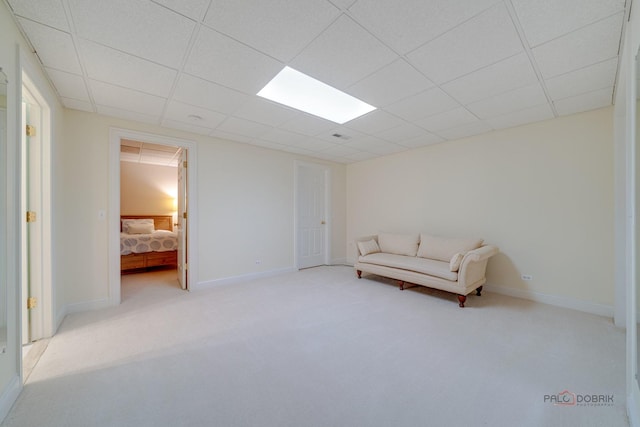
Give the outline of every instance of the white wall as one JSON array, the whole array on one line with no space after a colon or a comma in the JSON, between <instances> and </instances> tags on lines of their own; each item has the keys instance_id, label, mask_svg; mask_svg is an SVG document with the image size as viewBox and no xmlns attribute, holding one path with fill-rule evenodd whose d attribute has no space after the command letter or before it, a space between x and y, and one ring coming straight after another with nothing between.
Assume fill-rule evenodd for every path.
<instances>
[{"instance_id":1,"label":"white wall","mask_svg":"<svg viewBox=\"0 0 640 427\"><path fill-rule=\"evenodd\" d=\"M21 79L22 67L26 67L33 82L49 104L54 122L51 141L53 152L60 141L62 109L30 48L17 28L7 9L5 2L0 2L0 66L7 75L9 82L7 100L7 143L0 146L0 225L2 240L0 247L0 278L7 286L8 318L8 343L7 354L0 355L0 420L4 417L21 387L20 372L21 361L19 325L20 269L20 245L19 226L22 216L19 210L20 171L18 167L20 160L19 142L20 138L20 125ZM55 154L52 175L53 192L55 192L57 167ZM55 289L56 285L54 276L54 308L54 317L57 306Z\"/></svg>"},{"instance_id":2,"label":"white wall","mask_svg":"<svg viewBox=\"0 0 640 427\"><path fill-rule=\"evenodd\" d=\"M108 234L107 221L98 220L98 210L108 211L108 175L109 128L114 127L196 141L198 153L198 228L199 232L198 277L202 284L226 278L285 269L294 268L293 223L294 164L296 159L314 160L292 154L212 138L135 122L71 110L65 110L65 142L59 153L63 163L62 193L60 234L65 236L54 242L61 253L69 254L59 267L66 286L66 304L77 304L108 299ZM332 259L345 259L345 189L346 166L323 162L331 166L334 191L332 201L334 221L332 251ZM263 262L259 265L255 264L256 256Z\"/></svg>"},{"instance_id":3,"label":"white wall","mask_svg":"<svg viewBox=\"0 0 640 427\"><path fill-rule=\"evenodd\" d=\"M177 167L127 162L120 162L120 210L123 215L143 215L147 214L158 215L170 215L175 213L176 209L174 202L177 196Z\"/></svg>"},{"instance_id":4,"label":"white wall","mask_svg":"<svg viewBox=\"0 0 640 427\"><path fill-rule=\"evenodd\" d=\"M490 260L487 272L488 284L525 293L536 293L583 301L589 305L612 310L614 300L613 213L613 108L594 111L486 134L351 165L347 169L347 226L348 256L352 255L352 241L355 237L384 231L403 232L426 232L446 236L481 237L500 248L501 253ZM521 281L521 273L533 276L533 281Z\"/></svg>"}]
</instances>

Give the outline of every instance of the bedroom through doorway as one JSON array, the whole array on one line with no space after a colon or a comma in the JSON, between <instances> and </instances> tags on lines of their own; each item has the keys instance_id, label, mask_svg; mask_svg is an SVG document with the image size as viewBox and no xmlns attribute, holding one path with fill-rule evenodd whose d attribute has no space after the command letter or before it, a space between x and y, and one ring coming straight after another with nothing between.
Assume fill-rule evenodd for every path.
<instances>
[{"instance_id":1,"label":"bedroom through doorway","mask_svg":"<svg viewBox=\"0 0 640 427\"><path fill-rule=\"evenodd\" d=\"M186 264L187 231L186 226L186 185L187 149L183 147L145 142L140 140L121 138L120 143L120 261L121 275L144 275L152 277L154 272L164 270L175 279L169 281L179 288L187 289Z\"/></svg>"}]
</instances>

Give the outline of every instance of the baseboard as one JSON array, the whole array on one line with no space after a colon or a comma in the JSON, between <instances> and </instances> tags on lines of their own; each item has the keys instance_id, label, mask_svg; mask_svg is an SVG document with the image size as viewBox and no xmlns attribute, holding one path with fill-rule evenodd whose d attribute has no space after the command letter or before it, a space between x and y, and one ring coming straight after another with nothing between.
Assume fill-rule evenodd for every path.
<instances>
[{"instance_id":1,"label":"baseboard","mask_svg":"<svg viewBox=\"0 0 640 427\"><path fill-rule=\"evenodd\" d=\"M489 284L485 284L483 288L487 291L514 297L571 309L607 317L613 318L614 310L612 306L585 301L567 297L547 294L536 292L493 285Z\"/></svg>"},{"instance_id":2,"label":"baseboard","mask_svg":"<svg viewBox=\"0 0 640 427\"><path fill-rule=\"evenodd\" d=\"M2 422L5 418L18 397L22 389L21 381L19 375L15 375L10 381L6 388L0 397L0 422Z\"/></svg>"},{"instance_id":3,"label":"baseboard","mask_svg":"<svg viewBox=\"0 0 640 427\"><path fill-rule=\"evenodd\" d=\"M239 283L254 280L276 276L297 271L297 269L293 267L288 267L286 268L276 269L262 272L246 274L201 282L198 283L190 289L193 291L205 289L209 289L214 287Z\"/></svg>"},{"instance_id":4,"label":"baseboard","mask_svg":"<svg viewBox=\"0 0 640 427\"><path fill-rule=\"evenodd\" d=\"M68 307L64 307L64 308L58 311L55 321L56 322L54 330L52 334L52 337L56 334L60 327L64 319L68 313L67 308Z\"/></svg>"},{"instance_id":5,"label":"baseboard","mask_svg":"<svg viewBox=\"0 0 640 427\"><path fill-rule=\"evenodd\" d=\"M337 258L330 261L330 265L348 265L347 259L346 257L344 258Z\"/></svg>"}]
</instances>

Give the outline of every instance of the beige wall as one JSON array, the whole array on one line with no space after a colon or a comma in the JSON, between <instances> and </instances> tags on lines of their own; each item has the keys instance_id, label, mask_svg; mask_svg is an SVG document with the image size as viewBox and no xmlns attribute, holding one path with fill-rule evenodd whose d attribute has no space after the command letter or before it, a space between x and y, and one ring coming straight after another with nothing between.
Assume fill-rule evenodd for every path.
<instances>
[{"instance_id":1,"label":"beige wall","mask_svg":"<svg viewBox=\"0 0 640 427\"><path fill-rule=\"evenodd\" d=\"M61 237L56 243L62 253L72 254L61 267L69 294L68 303L81 303L108 298L108 221L99 221L98 210L108 210L109 144L109 127L115 127L196 141L198 158L198 200L199 282L205 282L247 274L290 268L294 267L293 222L294 165L296 159L314 161L301 156L212 138L135 122L71 110L65 110L65 143L59 154L64 166L64 194L60 195L65 203L60 215L65 218L60 233ZM333 189L332 205L334 222L332 249L332 259L345 259L346 211L345 192L346 166L324 162L332 169ZM254 263L256 259L263 261L259 266Z\"/></svg>"},{"instance_id":2,"label":"beige wall","mask_svg":"<svg viewBox=\"0 0 640 427\"><path fill-rule=\"evenodd\" d=\"M502 253L490 260L487 275L488 283L497 286L581 300L612 307L614 299L613 206L613 108L608 108L436 145L347 166L347 230L348 254L351 258L354 237L385 231L402 232L423 231L445 236L481 237L500 248ZM533 281L521 281L521 273L533 276Z\"/></svg>"},{"instance_id":3,"label":"beige wall","mask_svg":"<svg viewBox=\"0 0 640 427\"><path fill-rule=\"evenodd\" d=\"M134 163L130 162L120 162L120 210L123 215L143 215L147 214L158 215L168 215L175 214L176 207L174 202L177 196L177 167Z\"/></svg>"}]
</instances>

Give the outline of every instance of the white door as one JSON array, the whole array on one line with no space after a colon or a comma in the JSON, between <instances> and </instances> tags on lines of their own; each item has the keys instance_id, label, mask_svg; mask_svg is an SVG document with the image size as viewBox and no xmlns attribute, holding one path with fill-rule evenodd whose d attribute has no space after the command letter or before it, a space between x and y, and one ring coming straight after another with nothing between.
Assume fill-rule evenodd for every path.
<instances>
[{"instance_id":1,"label":"white door","mask_svg":"<svg viewBox=\"0 0 640 427\"><path fill-rule=\"evenodd\" d=\"M178 167L178 177L177 214L178 216L177 221L178 247L177 251L178 265L177 267L178 279L182 289L189 289L188 282L187 232L188 226L187 199L187 150L183 148L180 154L180 159Z\"/></svg>"},{"instance_id":2,"label":"white door","mask_svg":"<svg viewBox=\"0 0 640 427\"><path fill-rule=\"evenodd\" d=\"M40 327L42 320L42 297L40 292L42 285L42 214L41 195L42 191L41 174L41 114L39 106L30 100L26 93L23 93L22 114L22 175L21 194L22 252L22 296L21 300L22 310L22 345L42 338L42 331ZM32 308L27 308L29 298L33 298L34 303ZM26 130L27 125L32 126L33 132L28 136Z\"/></svg>"},{"instance_id":3,"label":"white door","mask_svg":"<svg viewBox=\"0 0 640 427\"><path fill-rule=\"evenodd\" d=\"M326 244L327 222L325 205L326 201L325 172L324 168L299 164L297 172L297 228L298 268L307 268L326 264Z\"/></svg>"}]
</instances>

